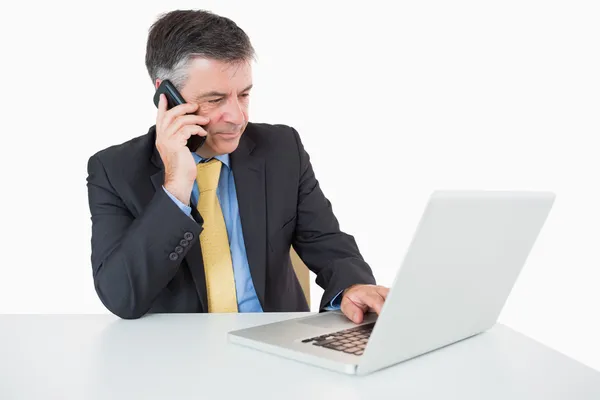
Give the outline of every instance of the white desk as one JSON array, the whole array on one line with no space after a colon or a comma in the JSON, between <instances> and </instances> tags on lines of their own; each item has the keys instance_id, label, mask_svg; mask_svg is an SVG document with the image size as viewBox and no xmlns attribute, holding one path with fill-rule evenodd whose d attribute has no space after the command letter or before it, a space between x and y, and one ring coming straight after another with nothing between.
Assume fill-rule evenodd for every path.
<instances>
[{"instance_id":1,"label":"white desk","mask_svg":"<svg viewBox=\"0 0 600 400\"><path fill-rule=\"evenodd\" d=\"M587 400L600 400L600 373L501 325L481 335L364 377L348 376L227 343L226 331L302 315L298 314L234 314L230 315L172 314L148 316L138 320L120 320L110 315L0 315L0 399L112 399L238 399L325 399L329 400L372 399L420 399Z\"/></svg>"}]
</instances>

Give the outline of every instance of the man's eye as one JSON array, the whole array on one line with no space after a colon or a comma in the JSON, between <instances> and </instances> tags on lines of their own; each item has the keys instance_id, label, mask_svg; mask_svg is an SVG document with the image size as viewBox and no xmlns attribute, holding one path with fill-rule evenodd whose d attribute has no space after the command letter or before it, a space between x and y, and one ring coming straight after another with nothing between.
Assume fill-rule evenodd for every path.
<instances>
[{"instance_id":1,"label":"man's eye","mask_svg":"<svg viewBox=\"0 0 600 400\"><path fill-rule=\"evenodd\" d=\"M211 100L209 100L209 103L214 103L212 104L218 103L222 100L220 97L219 99Z\"/></svg>"}]
</instances>

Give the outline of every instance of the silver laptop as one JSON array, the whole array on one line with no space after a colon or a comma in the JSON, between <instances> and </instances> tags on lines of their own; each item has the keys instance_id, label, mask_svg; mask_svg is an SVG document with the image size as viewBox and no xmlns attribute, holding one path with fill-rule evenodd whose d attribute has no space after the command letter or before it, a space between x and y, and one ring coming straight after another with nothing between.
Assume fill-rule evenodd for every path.
<instances>
[{"instance_id":1,"label":"silver laptop","mask_svg":"<svg viewBox=\"0 0 600 400\"><path fill-rule=\"evenodd\" d=\"M401 362L479 334L494 326L547 217L554 202L555 195L549 192L513 191L437 191L431 195L411 243L399 269L380 315L369 313L361 324L352 323L339 310L228 332L228 341L288 358L345 373L363 375Z\"/></svg>"}]
</instances>

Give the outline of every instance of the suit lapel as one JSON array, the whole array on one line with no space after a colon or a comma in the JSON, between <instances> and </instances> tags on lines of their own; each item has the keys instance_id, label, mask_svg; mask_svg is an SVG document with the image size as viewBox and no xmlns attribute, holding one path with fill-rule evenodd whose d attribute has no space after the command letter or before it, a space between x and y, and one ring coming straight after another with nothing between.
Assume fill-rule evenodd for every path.
<instances>
[{"instance_id":1,"label":"suit lapel","mask_svg":"<svg viewBox=\"0 0 600 400\"><path fill-rule=\"evenodd\" d=\"M185 258L189 270L194 281L201 305L202 309L206 312L208 311L208 303L206 289L206 284L204 266L199 239L188 251ZM159 170L151 176L151 180L156 191L161 190L164 182L164 165L154 144L151 159L152 162ZM201 218L197 210L192 206L192 216L197 223L201 223ZM155 129L153 133L155 136Z\"/></svg>"},{"instance_id":2,"label":"suit lapel","mask_svg":"<svg viewBox=\"0 0 600 400\"><path fill-rule=\"evenodd\" d=\"M267 235L266 216L266 191L265 162L263 158L253 153L255 144L252 138L253 129L252 124L248 124L238 147L230 156L231 166L233 172L245 247L252 279L257 295L264 310L265 304L266 264Z\"/></svg>"},{"instance_id":3,"label":"suit lapel","mask_svg":"<svg viewBox=\"0 0 600 400\"><path fill-rule=\"evenodd\" d=\"M162 190L162 186L164 181L164 169L160 169L160 170L151 176L151 179L154 187L156 191L161 190Z\"/></svg>"}]
</instances>

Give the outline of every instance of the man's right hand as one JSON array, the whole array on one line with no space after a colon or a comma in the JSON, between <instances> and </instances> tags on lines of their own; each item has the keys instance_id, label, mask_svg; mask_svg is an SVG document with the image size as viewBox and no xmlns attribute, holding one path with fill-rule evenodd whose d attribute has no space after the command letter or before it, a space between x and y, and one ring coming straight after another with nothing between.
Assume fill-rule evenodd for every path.
<instances>
[{"instance_id":1,"label":"man's right hand","mask_svg":"<svg viewBox=\"0 0 600 400\"><path fill-rule=\"evenodd\" d=\"M165 178L164 187L179 200L184 204L189 205L190 198L196 174L196 167L194 159L189 149L186 145L189 138L193 135L206 136L207 132L199 125L205 125L209 122L209 118L192 114L199 106L194 103L181 104L167 111L167 101L165 95L161 93L158 108L156 124L156 145L165 167Z\"/></svg>"}]
</instances>

